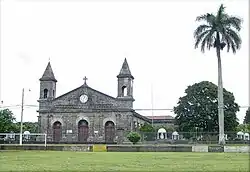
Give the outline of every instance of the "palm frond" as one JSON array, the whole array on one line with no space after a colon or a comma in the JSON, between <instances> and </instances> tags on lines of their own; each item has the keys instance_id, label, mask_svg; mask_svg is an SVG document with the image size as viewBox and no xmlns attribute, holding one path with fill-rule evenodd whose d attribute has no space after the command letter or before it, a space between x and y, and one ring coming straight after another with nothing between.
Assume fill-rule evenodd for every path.
<instances>
[{"instance_id":1,"label":"palm frond","mask_svg":"<svg viewBox=\"0 0 250 172\"><path fill-rule=\"evenodd\" d=\"M242 41L240 37L234 30L227 28L226 33L222 34L222 36L223 36L221 41L224 42L226 42L227 48L227 52L231 51L230 50L230 48L235 55L237 49L238 50L240 48Z\"/></svg>"},{"instance_id":2,"label":"palm frond","mask_svg":"<svg viewBox=\"0 0 250 172\"><path fill-rule=\"evenodd\" d=\"M201 15L197 17L196 16L196 21L207 21L207 17L211 14L208 13L206 14Z\"/></svg>"},{"instance_id":3,"label":"palm frond","mask_svg":"<svg viewBox=\"0 0 250 172\"><path fill-rule=\"evenodd\" d=\"M241 29L241 25L243 22L243 20L239 18L232 16L230 17L228 17L225 22L225 23L228 27L232 27L236 29L238 31L242 30Z\"/></svg>"},{"instance_id":4,"label":"palm frond","mask_svg":"<svg viewBox=\"0 0 250 172\"><path fill-rule=\"evenodd\" d=\"M231 39L231 48L233 53L235 54L236 53L236 49L237 49L235 45ZM229 50L228 51L229 53Z\"/></svg>"},{"instance_id":5,"label":"palm frond","mask_svg":"<svg viewBox=\"0 0 250 172\"><path fill-rule=\"evenodd\" d=\"M222 3L221 6L220 6L216 16L217 21L220 21L223 17L223 16L225 13L225 8Z\"/></svg>"},{"instance_id":6,"label":"palm frond","mask_svg":"<svg viewBox=\"0 0 250 172\"><path fill-rule=\"evenodd\" d=\"M205 51L206 40L204 38L201 43L201 52L204 53Z\"/></svg>"},{"instance_id":7,"label":"palm frond","mask_svg":"<svg viewBox=\"0 0 250 172\"><path fill-rule=\"evenodd\" d=\"M210 49L213 45L213 43L215 39L213 35L214 35L214 31L210 31L203 39L201 43L201 50L204 54L205 50L205 45L208 49L209 51Z\"/></svg>"},{"instance_id":8,"label":"palm frond","mask_svg":"<svg viewBox=\"0 0 250 172\"><path fill-rule=\"evenodd\" d=\"M227 29L227 32L230 36L230 38L231 36L237 46L237 48L240 48L240 46L242 42L242 41L239 34L233 30L231 29Z\"/></svg>"},{"instance_id":9,"label":"palm frond","mask_svg":"<svg viewBox=\"0 0 250 172\"><path fill-rule=\"evenodd\" d=\"M215 40L215 37L213 36L214 34L214 32L210 32L204 39L206 39L207 50L208 49L209 51L212 46L213 48L213 44Z\"/></svg>"},{"instance_id":10,"label":"palm frond","mask_svg":"<svg viewBox=\"0 0 250 172\"><path fill-rule=\"evenodd\" d=\"M235 54L236 53L236 49L235 45L231 39L231 48L233 53ZM228 51L229 53L229 50Z\"/></svg>"},{"instance_id":11,"label":"palm frond","mask_svg":"<svg viewBox=\"0 0 250 172\"><path fill-rule=\"evenodd\" d=\"M205 25L201 25L198 27L197 28L194 32L194 37L198 36L200 34L204 31L206 31L206 30L211 28L212 27L207 25L203 24Z\"/></svg>"},{"instance_id":12,"label":"palm frond","mask_svg":"<svg viewBox=\"0 0 250 172\"><path fill-rule=\"evenodd\" d=\"M227 33L230 38L231 38L235 45L236 49L240 49L240 48L242 41L238 33L237 34L234 30L230 29L227 29Z\"/></svg>"},{"instance_id":13,"label":"palm frond","mask_svg":"<svg viewBox=\"0 0 250 172\"><path fill-rule=\"evenodd\" d=\"M227 52L231 51L229 50L232 49L233 53L236 53L236 49L233 47L235 46L231 47L232 43L233 45L234 43L230 37L226 34L224 38L225 43L226 41L227 48Z\"/></svg>"},{"instance_id":14,"label":"palm frond","mask_svg":"<svg viewBox=\"0 0 250 172\"><path fill-rule=\"evenodd\" d=\"M198 47L200 43L203 39L210 31L211 30L207 30L203 32L198 35L195 35L195 48L199 48Z\"/></svg>"},{"instance_id":15,"label":"palm frond","mask_svg":"<svg viewBox=\"0 0 250 172\"><path fill-rule=\"evenodd\" d=\"M201 15L196 18L196 21L200 21L198 22L203 21L207 23L211 26L212 26L215 20L215 16L213 14L207 13L208 14Z\"/></svg>"}]
</instances>

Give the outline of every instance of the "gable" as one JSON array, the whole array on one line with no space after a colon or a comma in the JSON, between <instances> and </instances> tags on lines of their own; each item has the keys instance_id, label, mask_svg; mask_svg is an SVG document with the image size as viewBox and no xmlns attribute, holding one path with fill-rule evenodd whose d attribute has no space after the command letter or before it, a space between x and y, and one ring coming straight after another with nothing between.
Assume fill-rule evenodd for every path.
<instances>
[{"instance_id":1,"label":"gable","mask_svg":"<svg viewBox=\"0 0 250 172\"><path fill-rule=\"evenodd\" d=\"M115 106L119 105L119 101L115 98L98 91L91 88L86 85L83 85L71 91L56 98L52 101L52 104L55 108L55 106L60 107L65 106L77 108L90 108L99 107L101 106L105 108L111 108ZM80 101L80 96L82 95L86 95L88 96L87 100L88 99L86 103L84 103Z\"/></svg>"}]
</instances>

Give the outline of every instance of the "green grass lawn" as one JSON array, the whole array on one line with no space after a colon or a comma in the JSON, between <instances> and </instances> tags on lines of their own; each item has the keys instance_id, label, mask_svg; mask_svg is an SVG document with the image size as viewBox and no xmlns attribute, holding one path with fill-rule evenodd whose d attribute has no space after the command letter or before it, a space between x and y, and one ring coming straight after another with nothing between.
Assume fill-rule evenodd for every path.
<instances>
[{"instance_id":1,"label":"green grass lawn","mask_svg":"<svg viewBox=\"0 0 250 172\"><path fill-rule=\"evenodd\" d=\"M249 171L249 154L245 153L191 153L169 152L140 152L136 153L110 152L83 152L49 151L2 151L0 154L0 171L193 171L191 172L198 171Z\"/></svg>"}]
</instances>

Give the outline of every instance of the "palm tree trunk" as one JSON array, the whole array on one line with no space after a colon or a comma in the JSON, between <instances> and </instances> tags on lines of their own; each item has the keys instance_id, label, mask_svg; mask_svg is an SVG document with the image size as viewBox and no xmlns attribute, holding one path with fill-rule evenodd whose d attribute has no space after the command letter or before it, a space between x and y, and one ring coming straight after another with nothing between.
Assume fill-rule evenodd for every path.
<instances>
[{"instance_id":1,"label":"palm tree trunk","mask_svg":"<svg viewBox=\"0 0 250 172\"><path fill-rule=\"evenodd\" d=\"M217 56L218 62L218 113L219 129L219 144L223 145L225 144L224 133L224 105L223 94L223 90L222 73L222 69L220 53L220 47L217 46L216 49Z\"/></svg>"}]
</instances>

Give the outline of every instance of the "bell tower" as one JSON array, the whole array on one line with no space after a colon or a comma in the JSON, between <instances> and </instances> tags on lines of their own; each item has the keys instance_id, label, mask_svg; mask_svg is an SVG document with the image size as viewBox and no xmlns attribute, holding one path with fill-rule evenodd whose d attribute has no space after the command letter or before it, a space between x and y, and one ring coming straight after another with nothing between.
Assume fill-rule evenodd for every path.
<instances>
[{"instance_id":1,"label":"bell tower","mask_svg":"<svg viewBox=\"0 0 250 172\"><path fill-rule=\"evenodd\" d=\"M56 96L56 84L57 80L56 80L50 63L49 61L42 77L40 79L40 95L39 100L51 100L55 98Z\"/></svg>"},{"instance_id":2,"label":"bell tower","mask_svg":"<svg viewBox=\"0 0 250 172\"><path fill-rule=\"evenodd\" d=\"M123 63L122 67L118 76L117 75L118 81L118 94L117 98L121 100L127 101L131 101L131 104L134 100L133 95L133 82L134 78L131 73L127 62L127 61L126 57Z\"/></svg>"}]
</instances>

